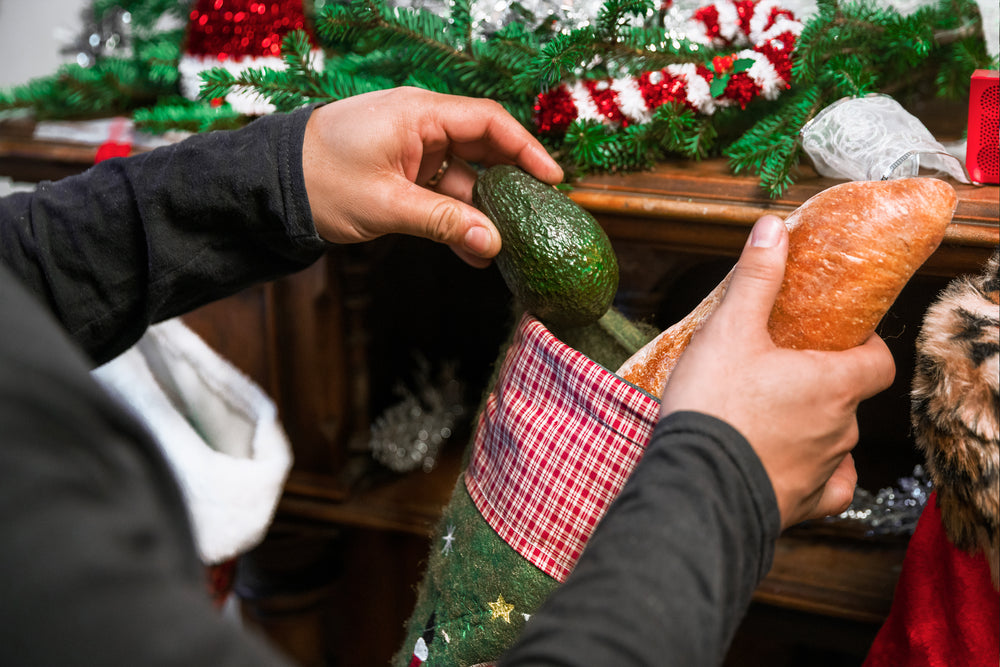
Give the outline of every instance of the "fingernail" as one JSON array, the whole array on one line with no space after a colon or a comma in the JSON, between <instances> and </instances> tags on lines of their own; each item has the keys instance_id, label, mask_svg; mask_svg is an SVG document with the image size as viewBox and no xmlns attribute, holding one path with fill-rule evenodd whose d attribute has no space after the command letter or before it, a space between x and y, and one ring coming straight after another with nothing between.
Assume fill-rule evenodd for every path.
<instances>
[{"instance_id":1,"label":"fingernail","mask_svg":"<svg viewBox=\"0 0 1000 667\"><path fill-rule=\"evenodd\" d=\"M480 256L484 256L491 250L492 240L492 236L488 230L481 226L472 226L466 233L464 239L464 243L467 249L473 253Z\"/></svg>"},{"instance_id":2,"label":"fingernail","mask_svg":"<svg viewBox=\"0 0 1000 667\"><path fill-rule=\"evenodd\" d=\"M758 220L752 229L749 245L753 247L767 248L774 247L779 241L783 233L784 222L778 217L769 215L765 216Z\"/></svg>"}]
</instances>

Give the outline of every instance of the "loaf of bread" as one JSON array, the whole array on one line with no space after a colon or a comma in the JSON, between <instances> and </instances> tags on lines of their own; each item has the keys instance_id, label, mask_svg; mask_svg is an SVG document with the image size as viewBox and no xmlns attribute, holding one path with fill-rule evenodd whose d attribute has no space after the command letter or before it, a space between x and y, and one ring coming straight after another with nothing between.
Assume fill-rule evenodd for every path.
<instances>
[{"instance_id":1,"label":"loaf of bread","mask_svg":"<svg viewBox=\"0 0 1000 667\"><path fill-rule=\"evenodd\" d=\"M958 198L953 188L942 180L931 178L910 178L885 181L856 181L836 185L815 195L790 214L785 222L789 230L789 252L785 275L767 326L775 344L785 348L823 350L844 350L866 341L914 273L938 247L951 220ZM731 272L688 316L667 329L631 357L617 371L622 378L658 396L691 337L720 303L732 276Z\"/></svg>"}]
</instances>

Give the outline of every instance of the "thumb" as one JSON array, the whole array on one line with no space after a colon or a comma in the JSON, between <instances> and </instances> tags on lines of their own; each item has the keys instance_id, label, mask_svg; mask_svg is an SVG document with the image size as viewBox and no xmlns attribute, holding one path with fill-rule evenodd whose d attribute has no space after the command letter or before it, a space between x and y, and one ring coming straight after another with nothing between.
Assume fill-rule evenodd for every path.
<instances>
[{"instance_id":1,"label":"thumb","mask_svg":"<svg viewBox=\"0 0 1000 667\"><path fill-rule=\"evenodd\" d=\"M730 278L720 310L725 309L744 323L757 322L766 324L783 279L788 249L788 233L784 223L778 216L765 215L756 222Z\"/></svg>"},{"instance_id":2,"label":"thumb","mask_svg":"<svg viewBox=\"0 0 1000 667\"><path fill-rule=\"evenodd\" d=\"M483 266L500 251L501 239L499 233L487 216L477 209L457 199L431 191L406 181L406 194L398 200L399 228L393 231L422 237L451 246L459 256L468 262L478 266Z\"/></svg>"}]
</instances>

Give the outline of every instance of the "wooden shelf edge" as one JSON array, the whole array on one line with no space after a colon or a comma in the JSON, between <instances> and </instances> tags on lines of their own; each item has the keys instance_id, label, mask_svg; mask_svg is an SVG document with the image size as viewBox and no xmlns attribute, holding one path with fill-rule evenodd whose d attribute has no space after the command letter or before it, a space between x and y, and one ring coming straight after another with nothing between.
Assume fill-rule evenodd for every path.
<instances>
[{"instance_id":1,"label":"wooden shelf edge","mask_svg":"<svg viewBox=\"0 0 1000 667\"><path fill-rule=\"evenodd\" d=\"M908 542L902 539L888 541L834 538L823 534L814 535L792 534L779 537L771 570L761 583L754 595L754 600L774 606L862 623L881 624L887 616L891 607Z\"/></svg>"},{"instance_id":2,"label":"wooden shelf edge","mask_svg":"<svg viewBox=\"0 0 1000 667\"><path fill-rule=\"evenodd\" d=\"M429 537L448 503L461 474L462 446L444 448L435 468L429 472L417 471L396 476L385 471L380 480L366 485L352 484L331 476L297 473L291 474L278 507L278 513L332 524L400 532ZM370 477L361 477L362 484Z\"/></svg>"},{"instance_id":3,"label":"wooden shelf edge","mask_svg":"<svg viewBox=\"0 0 1000 667\"><path fill-rule=\"evenodd\" d=\"M357 501L349 501L342 503L333 503L314 498L286 494L281 500L278 507L279 514L328 523L333 525L405 533L429 538L441 513L424 513L406 508L404 505L376 506Z\"/></svg>"}]
</instances>

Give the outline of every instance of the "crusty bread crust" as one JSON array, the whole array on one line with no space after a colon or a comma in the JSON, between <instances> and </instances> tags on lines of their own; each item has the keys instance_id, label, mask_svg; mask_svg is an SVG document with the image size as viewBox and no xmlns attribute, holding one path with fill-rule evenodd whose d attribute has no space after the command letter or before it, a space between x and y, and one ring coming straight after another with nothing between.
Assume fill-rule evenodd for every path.
<instances>
[{"instance_id":1,"label":"crusty bread crust","mask_svg":"<svg viewBox=\"0 0 1000 667\"><path fill-rule=\"evenodd\" d=\"M784 221L790 232L785 276L768 323L769 333L777 346L796 349L843 350L865 342L914 273L938 247L955 210L957 195L949 184L936 178L910 178L885 181L854 181L836 185L807 200ZM622 378L658 396L689 340L721 302L732 274L728 275L689 315L664 331L624 363L617 372Z\"/></svg>"}]
</instances>

